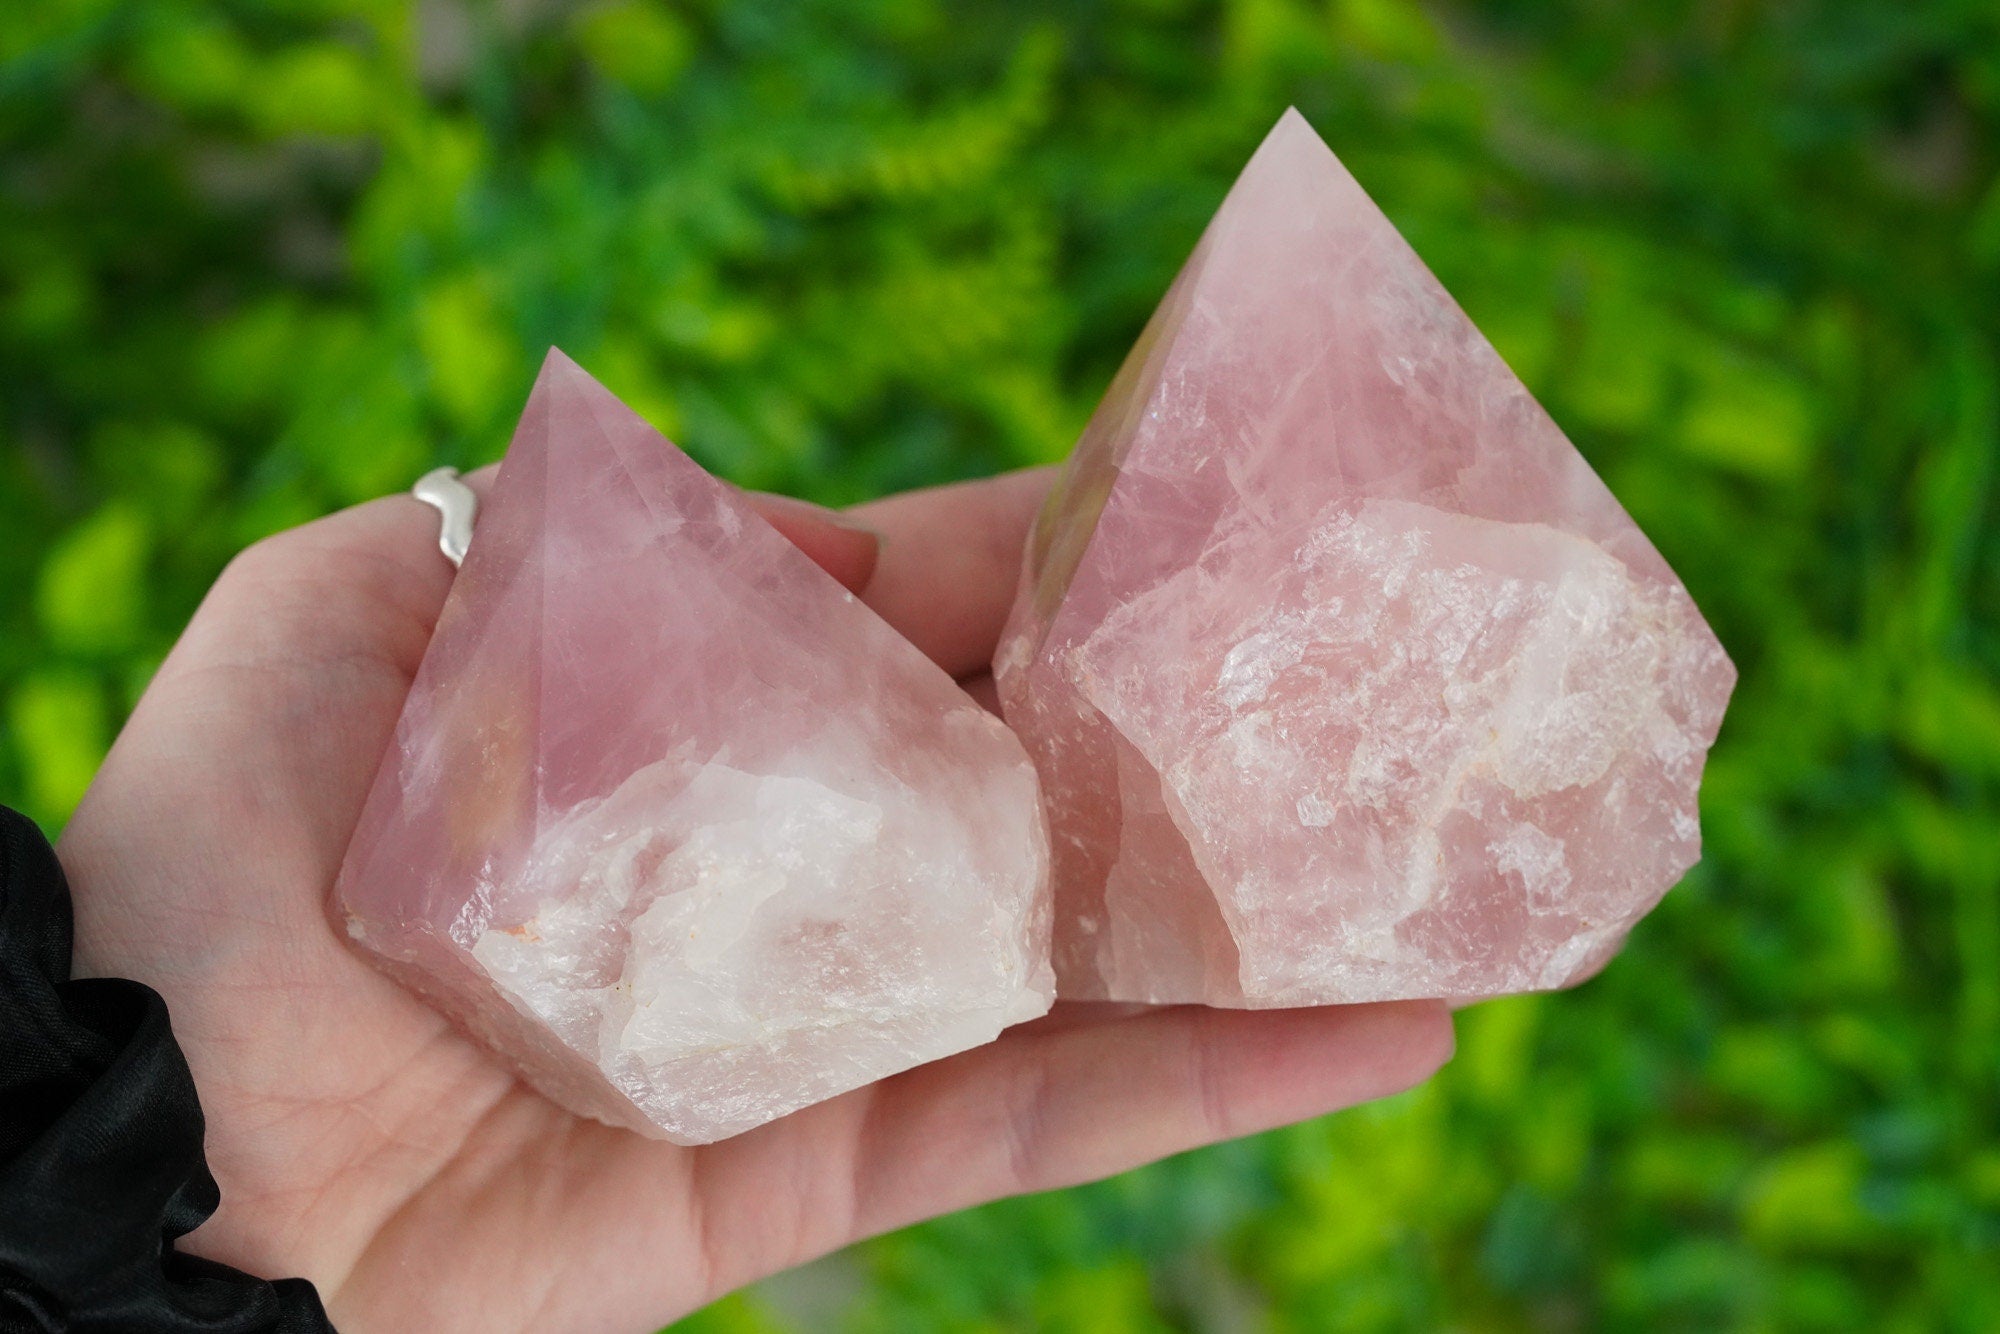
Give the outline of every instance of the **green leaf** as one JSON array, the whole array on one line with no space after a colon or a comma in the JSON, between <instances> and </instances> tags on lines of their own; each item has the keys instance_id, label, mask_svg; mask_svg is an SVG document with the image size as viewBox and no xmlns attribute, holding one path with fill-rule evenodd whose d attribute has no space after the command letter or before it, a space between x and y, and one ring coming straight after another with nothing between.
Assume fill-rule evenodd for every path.
<instances>
[{"instance_id":1,"label":"green leaf","mask_svg":"<svg viewBox=\"0 0 2000 1334\"><path fill-rule=\"evenodd\" d=\"M749 1294L737 1292L691 1314L669 1327L673 1334L790 1334L788 1326L774 1318Z\"/></svg>"},{"instance_id":2,"label":"green leaf","mask_svg":"<svg viewBox=\"0 0 2000 1334\"><path fill-rule=\"evenodd\" d=\"M8 699L6 719L26 781L26 809L44 823L56 827L66 820L86 790L104 756L110 740L110 725L103 688L95 678L81 671L53 668L32 673L15 688Z\"/></svg>"},{"instance_id":3,"label":"green leaf","mask_svg":"<svg viewBox=\"0 0 2000 1334\"><path fill-rule=\"evenodd\" d=\"M36 607L40 621L54 646L75 652L104 653L130 648L140 642L145 629L147 570L153 539L147 517L134 503L112 502L64 535L44 560L36 590Z\"/></svg>"},{"instance_id":4,"label":"green leaf","mask_svg":"<svg viewBox=\"0 0 2000 1334\"><path fill-rule=\"evenodd\" d=\"M612 79L640 93L659 94L670 88L685 70L693 56L694 38L682 18L654 0L616 0L586 9L575 22L579 44L595 66Z\"/></svg>"},{"instance_id":5,"label":"green leaf","mask_svg":"<svg viewBox=\"0 0 2000 1334\"><path fill-rule=\"evenodd\" d=\"M148 92L170 104L190 111L213 112L234 108L256 76L253 55L233 28L207 15L198 16L166 10L144 28L132 60L135 80Z\"/></svg>"},{"instance_id":6,"label":"green leaf","mask_svg":"<svg viewBox=\"0 0 2000 1334\"><path fill-rule=\"evenodd\" d=\"M477 276L467 275L444 282L424 293L417 310L418 343L424 355L432 394L451 420L462 429L474 429L488 422L507 406L501 392L521 378L521 350L504 323L488 288Z\"/></svg>"},{"instance_id":7,"label":"green leaf","mask_svg":"<svg viewBox=\"0 0 2000 1334\"><path fill-rule=\"evenodd\" d=\"M1796 377L1774 365L1743 356L1717 351L1695 358L1690 366L1695 388L1678 433L1681 446L1692 456L1758 477L1784 480L1798 476L1815 454L1815 426L1811 395Z\"/></svg>"},{"instance_id":8,"label":"green leaf","mask_svg":"<svg viewBox=\"0 0 2000 1334\"><path fill-rule=\"evenodd\" d=\"M321 41L294 47L269 60L250 80L250 97L255 121L264 132L273 136L304 134L339 136L359 135L375 125L386 105L377 78L366 57L348 45L335 41Z\"/></svg>"},{"instance_id":9,"label":"green leaf","mask_svg":"<svg viewBox=\"0 0 2000 1334\"><path fill-rule=\"evenodd\" d=\"M1866 1168L1860 1148L1847 1141L1828 1141L1786 1150L1775 1157L1753 1177L1745 1192L1741 1215L1747 1234L1760 1245L1779 1250L1860 1250L1877 1237L1878 1227L1859 1201Z\"/></svg>"},{"instance_id":10,"label":"green leaf","mask_svg":"<svg viewBox=\"0 0 2000 1334\"><path fill-rule=\"evenodd\" d=\"M1531 1077L1544 1000L1539 994L1494 999L1463 1009L1455 1018L1460 1042L1451 1077L1482 1099L1500 1104L1518 1095Z\"/></svg>"}]
</instances>

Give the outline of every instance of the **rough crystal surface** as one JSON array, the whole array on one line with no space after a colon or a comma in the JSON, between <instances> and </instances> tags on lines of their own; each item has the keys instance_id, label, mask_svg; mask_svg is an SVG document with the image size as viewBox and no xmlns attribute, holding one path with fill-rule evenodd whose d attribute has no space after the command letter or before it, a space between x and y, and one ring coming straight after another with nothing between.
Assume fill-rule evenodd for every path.
<instances>
[{"instance_id":1,"label":"rough crystal surface","mask_svg":"<svg viewBox=\"0 0 2000 1334\"><path fill-rule=\"evenodd\" d=\"M1055 970L1063 996L1259 1007L1418 997L1468 997L1564 986L1601 967L1632 925L1699 856L1696 788L1736 673L1680 583L1589 467L1297 112L1284 115L1239 178L1096 411L1033 535L1017 605L994 665L1007 718L1037 759L1051 820L1056 876Z\"/></svg>"},{"instance_id":2,"label":"rough crystal surface","mask_svg":"<svg viewBox=\"0 0 2000 1334\"><path fill-rule=\"evenodd\" d=\"M566 357L553 351L539 377L371 793L334 893L336 911L359 944L572 1109L682 1143L710 1142L910 1066L976 1045L1049 1006L1047 843L1031 766L1019 743L912 646Z\"/></svg>"}]
</instances>

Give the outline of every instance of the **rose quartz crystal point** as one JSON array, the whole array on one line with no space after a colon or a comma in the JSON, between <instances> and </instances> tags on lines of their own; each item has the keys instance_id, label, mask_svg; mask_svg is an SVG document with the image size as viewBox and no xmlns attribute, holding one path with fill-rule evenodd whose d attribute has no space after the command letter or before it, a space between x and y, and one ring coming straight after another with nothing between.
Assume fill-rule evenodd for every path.
<instances>
[{"instance_id":1,"label":"rose quartz crystal point","mask_svg":"<svg viewBox=\"0 0 2000 1334\"><path fill-rule=\"evenodd\" d=\"M886 1075L984 1042L1050 1004L1047 845L1032 767L1018 742L923 655L560 352L549 354L410 693L334 891L334 908L364 950L515 1064L543 1092L573 1110L683 1144L714 1141Z\"/></svg>"},{"instance_id":2,"label":"rose quartz crystal point","mask_svg":"<svg viewBox=\"0 0 2000 1334\"><path fill-rule=\"evenodd\" d=\"M1464 998L1564 986L1591 974L1699 854L1696 788L1736 673L1679 581L1572 446L1304 120L1288 111L1250 161L1134 348L1082 438L1031 540L1021 592L994 666L1006 715L1038 763L1052 826L1056 884L1055 969L1063 996L1259 1007L1430 997Z\"/></svg>"}]
</instances>

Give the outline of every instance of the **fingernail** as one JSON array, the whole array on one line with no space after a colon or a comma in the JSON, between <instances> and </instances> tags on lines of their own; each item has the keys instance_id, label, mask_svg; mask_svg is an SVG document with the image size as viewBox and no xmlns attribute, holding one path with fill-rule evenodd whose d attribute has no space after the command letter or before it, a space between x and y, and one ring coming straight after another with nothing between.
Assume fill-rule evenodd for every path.
<instances>
[{"instance_id":1,"label":"fingernail","mask_svg":"<svg viewBox=\"0 0 2000 1334\"><path fill-rule=\"evenodd\" d=\"M818 520L849 531L874 537L879 543L881 535L878 531L845 512L799 498L780 494L759 492L754 494L760 505L791 512L803 517Z\"/></svg>"},{"instance_id":2,"label":"fingernail","mask_svg":"<svg viewBox=\"0 0 2000 1334\"><path fill-rule=\"evenodd\" d=\"M881 545L880 533L842 513L798 498L753 492L748 498L772 526L853 593L859 594L866 590L876 567Z\"/></svg>"}]
</instances>

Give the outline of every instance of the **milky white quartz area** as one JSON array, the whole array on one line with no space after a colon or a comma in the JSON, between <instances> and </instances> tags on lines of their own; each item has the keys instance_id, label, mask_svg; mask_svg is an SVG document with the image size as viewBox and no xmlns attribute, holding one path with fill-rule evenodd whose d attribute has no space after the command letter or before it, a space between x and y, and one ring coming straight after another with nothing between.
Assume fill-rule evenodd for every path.
<instances>
[{"instance_id":1,"label":"milky white quartz area","mask_svg":"<svg viewBox=\"0 0 2000 1334\"><path fill-rule=\"evenodd\" d=\"M1055 969L1063 996L1259 1007L1427 997L1466 998L1565 986L1593 973L1700 853L1696 793L1736 672L1678 579L1569 442L1305 121L1288 111L1242 173L1099 406L1040 520L995 669L1006 716L1038 763L1051 823L1055 873Z\"/></svg>"},{"instance_id":2,"label":"milky white quartz area","mask_svg":"<svg viewBox=\"0 0 2000 1334\"><path fill-rule=\"evenodd\" d=\"M333 895L338 920L371 957L482 1038L546 1094L575 1111L683 1144L713 1141L918 1064L989 1041L1006 1026L1044 1013L1052 998L1047 840L1032 767L1017 740L909 643L560 352L551 352L533 391L363 813Z\"/></svg>"}]
</instances>

